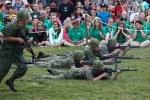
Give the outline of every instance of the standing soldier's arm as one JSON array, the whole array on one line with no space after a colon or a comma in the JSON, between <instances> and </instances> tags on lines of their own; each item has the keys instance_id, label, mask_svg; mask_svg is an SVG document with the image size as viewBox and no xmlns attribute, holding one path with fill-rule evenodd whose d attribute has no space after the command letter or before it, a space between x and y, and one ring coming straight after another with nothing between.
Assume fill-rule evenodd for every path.
<instances>
[{"instance_id":1,"label":"standing soldier's arm","mask_svg":"<svg viewBox=\"0 0 150 100\"><path fill-rule=\"evenodd\" d=\"M24 42L24 40L22 38L9 36L8 37L4 36L3 39L4 41L9 42L20 42L18 43L23 44Z\"/></svg>"}]
</instances>

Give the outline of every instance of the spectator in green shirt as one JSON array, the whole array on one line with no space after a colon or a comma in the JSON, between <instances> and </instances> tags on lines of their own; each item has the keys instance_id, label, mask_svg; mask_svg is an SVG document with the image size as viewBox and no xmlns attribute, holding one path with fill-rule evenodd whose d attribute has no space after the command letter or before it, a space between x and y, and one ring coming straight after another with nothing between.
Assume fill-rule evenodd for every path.
<instances>
[{"instance_id":1,"label":"spectator in green shirt","mask_svg":"<svg viewBox=\"0 0 150 100\"><path fill-rule=\"evenodd\" d=\"M2 31L5 26L10 23L11 23L11 19L7 17L4 18L4 23L0 25L0 31Z\"/></svg>"},{"instance_id":2,"label":"spectator in green shirt","mask_svg":"<svg viewBox=\"0 0 150 100\"><path fill-rule=\"evenodd\" d=\"M105 38L103 33L102 32L103 29L102 26L100 19L96 19L94 22L94 25L91 31L90 32L90 36L91 38L95 38L99 40L100 41L104 40Z\"/></svg>"},{"instance_id":3,"label":"spectator in green shirt","mask_svg":"<svg viewBox=\"0 0 150 100\"><path fill-rule=\"evenodd\" d=\"M107 27L106 25L104 29L105 39L107 43L110 37L111 39L113 36L114 33L115 35L116 27L117 26L113 26L113 18L109 17L111 18L108 18L107 23Z\"/></svg>"},{"instance_id":4,"label":"spectator in green shirt","mask_svg":"<svg viewBox=\"0 0 150 100\"><path fill-rule=\"evenodd\" d=\"M142 11L141 13L140 11L139 17L142 22L144 27L148 26L146 24L146 15L144 11Z\"/></svg>"},{"instance_id":5,"label":"spectator in green shirt","mask_svg":"<svg viewBox=\"0 0 150 100\"><path fill-rule=\"evenodd\" d=\"M126 45L126 46L130 44L133 40L130 35L130 33L127 29L126 27L125 29L125 24L122 22L118 22L117 27L117 29L113 37L117 40L117 42L121 44Z\"/></svg>"},{"instance_id":6,"label":"spectator in green shirt","mask_svg":"<svg viewBox=\"0 0 150 100\"><path fill-rule=\"evenodd\" d=\"M68 42L65 42L64 45L67 46L82 46L86 44L85 39L84 41L84 36L83 31L80 27L79 29L79 21L75 21L74 23L73 21L73 28L70 29L68 33Z\"/></svg>"},{"instance_id":7,"label":"spectator in green shirt","mask_svg":"<svg viewBox=\"0 0 150 100\"><path fill-rule=\"evenodd\" d=\"M148 33L147 30L146 32L147 28L143 26L143 24L141 20L137 20L135 23L135 28L133 28L132 33L132 37L134 41L132 42L131 43L132 46L138 46L145 47L150 45L150 41L148 39L148 35L147 37Z\"/></svg>"}]
</instances>

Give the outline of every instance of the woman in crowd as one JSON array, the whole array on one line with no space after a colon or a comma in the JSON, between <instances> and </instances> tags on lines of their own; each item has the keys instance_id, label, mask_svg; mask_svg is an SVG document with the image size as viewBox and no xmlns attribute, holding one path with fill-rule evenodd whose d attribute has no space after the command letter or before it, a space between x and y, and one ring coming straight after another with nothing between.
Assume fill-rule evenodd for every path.
<instances>
[{"instance_id":1,"label":"woman in crowd","mask_svg":"<svg viewBox=\"0 0 150 100\"><path fill-rule=\"evenodd\" d=\"M53 22L53 27L49 29L49 39L50 43L49 46L54 46L55 47L60 46L64 43L63 40L63 30L60 26L60 24L56 21Z\"/></svg>"},{"instance_id":2,"label":"woman in crowd","mask_svg":"<svg viewBox=\"0 0 150 100\"><path fill-rule=\"evenodd\" d=\"M33 44L36 46L42 46L40 47L48 46L47 35L46 31L41 21L38 21L37 24L36 28L34 28L32 29L33 39Z\"/></svg>"},{"instance_id":3,"label":"woman in crowd","mask_svg":"<svg viewBox=\"0 0 150 100\"><path fill-rule=\"evenodd\" d=\"M71 24L73 24L73 28L70 29L68 33L68 42L65 42L64 45L67 46L84 46L86 44L84 38L83 30L79 27L79 21L77 21L79 20L75 21Z\"/></svg>"},{"instance_id":4,"label":"woman in crowd","mask_svg":"<svg viewBox=\"0 0 150 100\"><path fill-rule=\"evenodd\" d=\"M74 16L72 16L72 20L77 20L81 21L82 14L81 11L81 7L76 8L76 11L74 12Z\"/></svg>"},{"instance_id":5,"label":"woman in crowd","mask_svg":"<svg viewBox=\"0 0 150 100\"><path fill-rule=\"evenodd\" d=\"M138 8L135 4L132 8L133 11L130 16L130 22L133 21L133 20L135 16L135 15L139 15L140 11L139 13Z\"/></svg>"},{"instance_id":6,"label":"woman in crowd","mask_svg":"<svg viewBox=\"0 0 150 100\"><path fill-rule=\"evenodd\" d=\"M96 10L96 3L95 2L91 2L91 6L93 10Z\"/></svg>"},{"instance_id":7,"label":"woman in crowd","mask_svg":"<svg viewBox=\"0 0 150 100\"><path fill-rule=\"evenodd\" d=\"M118 22L117 29L114 35L113 36L117 41L119 43L126 46L130 44L133 40L131 38L130 32L126 29L124 23L120 22Z\"/></svg>"},{"instance_id":8,"label":"woman in crowd","mask_svg":"<svg viewBox=\"0 0 150 100\"><path fill-rule=\"evenodd\" d=\"M82 3L79 1L77 2L76 3L75 8L82 7L83 7Z\"/></svg>"},{"instance_id":9,"label":"woman in crowd","mask_svg":"<svg viewBox=\"0 0 150 100\"><path fill-rule=\"evenodd\" d=\"M17 16L15 15L11 17L11 22L13 22L17 20Z\"/></svg>"},{"instance_id":10,"label":"woman in crowd","mask_svg":"<svg viewBox=\"0 0 150 100\"><path fill-rule=\"evenodd\" d=\"M90 12L90 13L92 24L94 24L94 20L100 18L96 16L96 11L92 9Z\"/></svg>"},{"instance_id":11,"label":"woman in crowd","mask_svg":"<svg viewBox=\"0 0 150 100\"><path fill-rule=\"evenodd\" d=\"M67 43L69 39L68 38L68 33L70 28L72 28L72 23L70 18L69 17L67 18L66 19L64 22L63 34L63 38L64 42L66 41Z\"/></svg>"},{"instance_id":12,"label":"woman in crowd","mask_svg":"<svg viewBox=\"0 0 150 100\"><path fill-rule=\"evenodd\" d=\"M91 38L95 38L99 40L100 41L104 40L105 38L103 34L102 33L102 29L103 31L102 26L100 19L96 19L94 22L93 28L92 28L90 32L90 36Z\"/></svg>"},{"instance_id":13,"label":"woman in crowd","mask_svg":"<svg viewBox=\"0 0 150 100\"><path fill-rule=\"evenodd\" d=\"M141 20L137 20L135 23L135 26L133 30L132 28L132 34L133 42L131 42L131 46L138 46L145 47L150 46L150 41L148 39L148 33L147 28L143 26L143 24Z\"/></svg>"}]
</instances>

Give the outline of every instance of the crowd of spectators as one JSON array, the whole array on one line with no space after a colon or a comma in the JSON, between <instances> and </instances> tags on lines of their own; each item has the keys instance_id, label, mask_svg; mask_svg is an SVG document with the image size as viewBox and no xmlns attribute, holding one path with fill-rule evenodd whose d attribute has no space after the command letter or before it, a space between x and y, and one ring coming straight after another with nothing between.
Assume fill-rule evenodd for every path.
<instances>
[{"instance_id":1,"label":"crowd of spectators","mask_svg":"<svg viewBox=\"0 0 150 100\"><path fill-rule=\"evenodd\" d=\"M27 9L30 15L28 24L26 25L29 33L28 33L27 37L32 45L37 46L45 47L50 46L82 46L86 45L86 35L87 37L86 31L88 31L88 42L93 38L99 39L99 42L106 42L107 44L109 38L115 38L119 44L123 44L127 43L134 46L140 46L144 47L146 46L150 46L149 36L150 34L150 17L149 0L0 0L0 32L8 24L18 20L16 15L19 10L23 9ZM84 19L87 14L87 20ZM87 21L87 29L86 26L85 21Z\"/></svg>"}]
</instances>

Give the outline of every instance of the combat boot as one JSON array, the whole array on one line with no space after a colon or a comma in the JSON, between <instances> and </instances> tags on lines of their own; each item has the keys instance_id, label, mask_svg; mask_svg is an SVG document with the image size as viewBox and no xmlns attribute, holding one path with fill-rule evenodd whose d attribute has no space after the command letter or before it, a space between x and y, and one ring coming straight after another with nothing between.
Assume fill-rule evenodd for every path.
<instances>
[{"instance_id":1,"label":"combat boot","mask_svg":"<svg viewBox=\"0 0 150 100\"><path fill-rule=\"evenodd\" d=\"M50 55L47 55L40 51L37 57L38 58L45 58L49 56Z\"/></svg>"},{"instance_id":2,"label":"combat boot","mask_svg":"<svg viewBox=\"0 0 150 100\"><path fill-rule=\"evenodd\" d=\"M8 80L4 83L9 86L9 87L12 91L17 92L17 90L14 86L14 85L13 81L9 80Z\"/></svg>"},{"instance_id":3,"label":"combat boot","mask_svg":"<svg viewBox=\"0 0 150 100\"><path fill-rule=\"evenodd\" d=\"M51 74L52 74L52 70L51 69L47 69L47 71Z\"/></svg>"}]
</instances>

